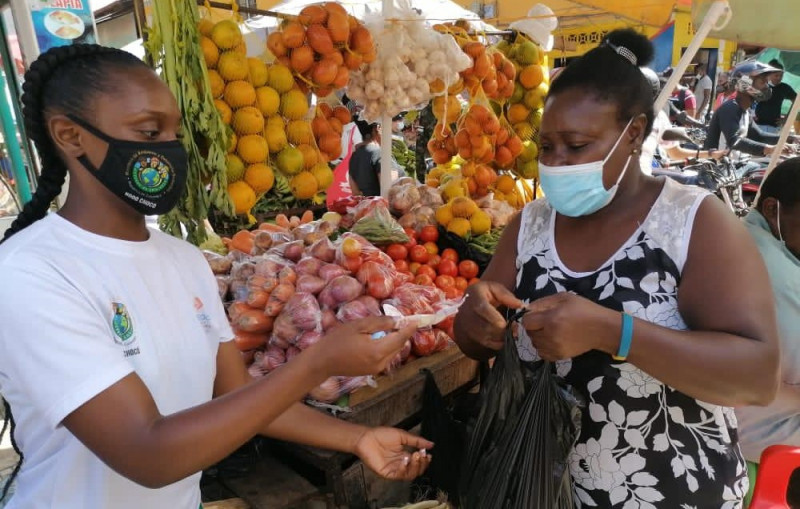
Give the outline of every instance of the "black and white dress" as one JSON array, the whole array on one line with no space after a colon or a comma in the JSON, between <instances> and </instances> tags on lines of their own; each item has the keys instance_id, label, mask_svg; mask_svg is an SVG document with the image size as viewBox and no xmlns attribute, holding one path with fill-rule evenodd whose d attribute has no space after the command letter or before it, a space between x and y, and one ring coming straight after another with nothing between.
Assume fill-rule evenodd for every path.
<instances>
[{"instance_id":1,"label":"black and white dress","mask_svg":"<svg viewBox=\"0 0 800 509\"><path fill-rule=\"evenodd\" d=\"M698 401L666 385L629 363L613 361L608 354L592 351L578 357L557 363L558 372L575 388L585 401L580 432L569 459L577 507L632 509L739 509L748 487L745 462L739 448L733 409ZM677 297L696 211L707 194L699 189L682 186L667 179L663 189L645 221L615 254L595 272L575 273L562 264L554 244L555 212L546 200L536 200L524 208L518 243L516 295L527 302L556 293L570 291L612 309L626 312L637 318L677 330L688 329L679 312ZM520 355L525 361L539 358L529 338L523 332L519 342Z\"/></svg>"}]
</instances>

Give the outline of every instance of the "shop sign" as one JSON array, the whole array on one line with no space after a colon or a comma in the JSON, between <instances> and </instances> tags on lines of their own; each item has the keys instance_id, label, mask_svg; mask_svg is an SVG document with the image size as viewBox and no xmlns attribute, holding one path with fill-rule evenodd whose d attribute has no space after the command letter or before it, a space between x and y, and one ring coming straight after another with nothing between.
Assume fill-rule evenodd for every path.
<instances>
[{"instance_id":1,"label":"shop sign","mask_svg":"<svg viewBox=\"0 0 800 509\"><path fill-rule=\"evenodd\" d=\"M75 44L96 43L96 28L92 10L88 0L28 0L30 11L39 49L42 53L53 47Z\"/></svg>"}]
</instances>

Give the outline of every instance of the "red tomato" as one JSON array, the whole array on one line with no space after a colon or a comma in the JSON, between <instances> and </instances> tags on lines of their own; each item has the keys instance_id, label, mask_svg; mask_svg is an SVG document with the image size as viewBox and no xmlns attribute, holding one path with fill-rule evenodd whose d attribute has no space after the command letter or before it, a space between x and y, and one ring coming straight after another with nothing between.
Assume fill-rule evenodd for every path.
<instances>
[{"instance_id":1,"label":"red tomato","mask_svg":"<svg viewBox=\"0 0 800 509\"><path fill-rule=\"evenodd\" d=\"M471 260L462 260L458 265L459 275L468 280L477 277L479 270L478 264Z\"/></svg>"},{"instance_id":2,"label":"red tomato","mask_svg":"<svg viewBox=\"0 0 800 509\"><path fill-rule=\"evenodd\" d=\"M443 290L447 290L449 288L455 288L455 281L454 277L447 275L440 275L436 277L435 282L436 286Z\"/></svg>"},{"instance_id":3,"label":"red tomato","mask_svg":"<svg viewBox=\"0 0 800 509\"><path fill-rule=\"evenodd\" d=\"M386 253L394 260L406 260L408 256L408 251L406 247L400 244L390 244L386 249Z\"/></svg>"},{"instance_id":4,"label":"red tomato","mask_svg":"<svg viewBox=\"0 0 800 509\"><path fill-rule=\"evenodd\" d=\"M450 276L454 278L458 275L458 268L455 262L450 259L443 257L442 261L439 263L438 270L439 275L445 275Z\"/></svg>"},{"instance_id":5,"label":"red tomato","mask_svg":"<svg viewBox=\"0 0 800 509\"><path fill-rule=\"evenodd\" d=\"M412 352L417 356L421 357L430 355L435 352L436 344L436 339L434 331L432 330L422 330L416 332L412 339Z\"/></svg>"},{"instance_id":6,"label":"red tomato","mask_svg":"<svg viewBox=\"0 0 800 509\"><path fill-rule=\"evenodd\" d=\"M415 238L410 238L409 242L408 242L402 245L407 248L406 249L410 251L412 248L418 244Z\"/></svg>"},{"instance_id":7,"label":"red tomato","mask_svg":"<svg viewBox=\"0 0 800 509\"><path fill-rule=\"evenodd\" d=\"M433 280L429 275L425 274L418 274L414 280L414 284L425 286L434 286L434 284Z\"/></svg>"},{"instance_id":8,"label":"red tomato","mask_svg":"<svg viewBox=\"0 0 800 509\"><path fill-rule=\"evenodd\" d=\"M420 275L426 275L430 277L432 281L437 277L437 274L435 270L431 267L427 265L421 265L418 269L416 274L419 276Z\"/></svg>"},{"instance_id":9,"label":"red tomato","mask_svg":"<svg viewBox=\"0 0 800 509\"><path fill-rule=\"evenodd\" d=\"M469 280L468 286L471 286L476 284L481 281L480 280L480 279L476 277Z\"/></svg>"},{"instance_id":10,"label":"red tomato","mask_svg":"<svg viewBox=\"0 0 800 509\"><path fill-rule=\"evenodd\" d=\"M429 262L430 255L428 251L423 245L417 245L412 247L410 251L410 257L411 261L416 262L423 264Z\"/></svg>"},{"instance_id":11,"label":"red tomato","mask_svg":"<svg viewBox=\"0 0 800 509\"><path fill-rule=\"evenodd\" d=\"M431 255L437 255L439 251L437 246L435 242L425 242L423 245L429 253Z\"/></svg>"},{"instance_id":12,"label":"red tomato","mask_svg":"<svg viewBox=\"0 0 800 509\"><path fill-rule=\"evenodd\" d=\"M394 261L395 268L400 272L409 272L409 264L407 260L403 259L399 259Z\"/></svg>"},{"instance_id":13,"label":"red tomato","mask_svg":"<svg viewBox=\"0 0 800 509\"><path fill-rule=\"evenodd\" d=\"M463 297L463 292L461 292L453 286L443 290L446 298L452 300L459 299L462 295Z\"/></svg>"},{"instance_id":14,"label":"red tomato","mask_svg":"<svg viewBox=\"0 0 800 509\"><path fill-rule=\"evenodd\" d=\"M466 290L469 284L468 280L461 276L459 276L455 278L455 284L456 288L462 291Z\"/></svg>"},{"instance_id":15,"label":"red tomato","mask_svg":"<svg viewBox=\"0 0 800 509\"><path fill-rule=\"evenodd\" d=\"M416 275L419 268L420 268L421 264L417 262L411 262L408 267L410 272L415 275Z\"/></svg>"},{"instance_id":16,"label":"red tomato","mask_svg":"<svg viewBox=\"0 0 800 509\"><path fill-rule=\"evenodd\" d=\"M423 242L437 242L439 237L438 227L433 225L429 225L423 227L419 235L419 239Z\"/></svg>"},{"instance_id":17,"label":"red tomato","mask_svg":"<svg viewBox=\"0 0 800 509\"><path fill-rule=\"evenodd\" d=\"M413 240L416 241L418 240L418 235L416 231L412 228L404 228L404 230L408 237Z\"/></svg>"},{"instance_id":18,"label":"red tomato","mask_svg":"<svg viewBox=\"0 0 800 509\"><path fill-rule=\"evenodd\" d=\"M381 300L389 298L394 289L391 280L387 280L382 274L374 274L369 277L366 285L368 294L376 299Z\"/></svg>"},{"instance_id":19,"label":"red tomato","mask_svg":"<svg viewBox=\"0 0 800 509\"><path fill-rule=\"evenodd\" d=\"M342 263L342 266L353 274L356 274L360 269L362 265L362 261L360 257L352 257L354 258L346 257Z\"/></svg>"},{"instance_id":20,"label":"red tomato","mask_svg":"<svg viewBox=\"0 0 800 509\"><path fill-rule=\"evenodd\" d=\"M441 254L443 260L447 259L451 260L456 264L460 263L459 262L459 257L457 253L454 249L450 248L446 248Z\"/></svg>"},{"instance_id":21,"label":"red tomato","mask_svg":"<svg viewBox=\"0 0 800 509\"><path fill-rule=\"evenodd\" d=\"M441 261L441 257L437 254L431 256L427 264L428 265L433 268L436 269Z\"/></svg>"}]
</instances>

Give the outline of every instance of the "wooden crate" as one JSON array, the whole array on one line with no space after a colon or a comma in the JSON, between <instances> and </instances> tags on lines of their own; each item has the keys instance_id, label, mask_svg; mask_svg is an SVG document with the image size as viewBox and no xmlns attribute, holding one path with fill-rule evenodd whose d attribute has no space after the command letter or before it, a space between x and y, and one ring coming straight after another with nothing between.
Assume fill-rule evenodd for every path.
<instances>
[{"instance_id":1,"label":"wooden crate","mask_svg":"<svg viewBox=\"0 0 800 509\"><path fill-rule=\"evenodd\" d=\"M251 509L249 505L243 500L239 498L232 499L218 501L205 503L203 505L203 509Z\"/></svg>"}]
</instances>

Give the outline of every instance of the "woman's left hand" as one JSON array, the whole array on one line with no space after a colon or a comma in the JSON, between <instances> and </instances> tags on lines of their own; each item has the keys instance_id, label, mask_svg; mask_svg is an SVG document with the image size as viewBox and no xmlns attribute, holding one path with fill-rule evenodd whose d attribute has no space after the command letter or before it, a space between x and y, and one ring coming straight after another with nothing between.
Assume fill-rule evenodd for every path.
<instances>
[{"instance_id":1,"label":"woman's left hand","mask_svg":"<svg viewBox=\"0 0 800 509\"><path fill-rule=\"evenodd\" d=\"M523 316L522 323L539 355L547 361L554 361L573 358L592 350L600 350L609 353L615 352L620 335L621 327L620 313L616 312L577 295L564 292L536 300L528 306L529 311Z\"/></svg>"},{"instance_id":2,"label":"woman's left hand","mask_svg":"<svg viewBox=\"0 0 800 509\"><path fill-rule=\"evenodd\" d=\"M393 428L373 428L368 430L360 437L355 446L355 454L371 469L382 477L392 480L412 480L422 474L430 464L432 458L425 450L432 448L434 444L422 438L401 430Z\"/></svg>"}]
</instances>

